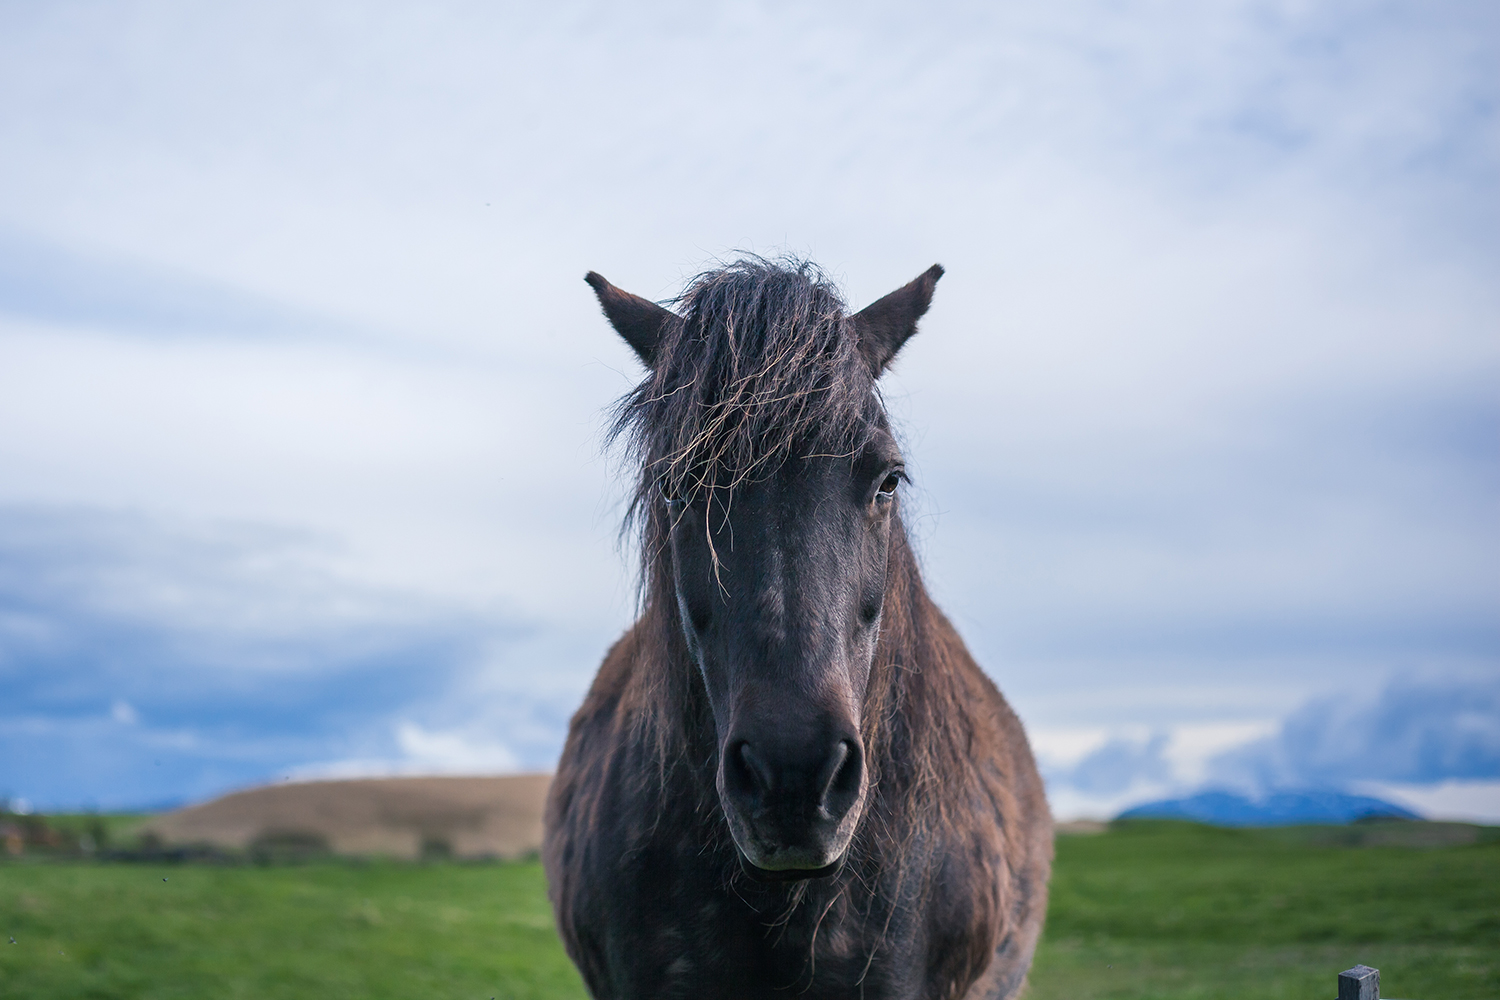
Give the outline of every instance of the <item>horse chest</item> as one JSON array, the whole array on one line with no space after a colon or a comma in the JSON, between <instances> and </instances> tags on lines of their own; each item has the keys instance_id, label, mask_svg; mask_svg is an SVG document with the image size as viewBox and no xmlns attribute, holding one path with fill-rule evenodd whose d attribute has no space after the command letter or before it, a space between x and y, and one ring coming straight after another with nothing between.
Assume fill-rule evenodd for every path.
<instances>
[{"instance_id":1,"label":"horse chest","mask_svg":"<svg viewBox=\"0 0 1500 1000\"><path fill-rule=\"evenodd\" d=\"M903 998L925 996L920 985L894 973L907 963L893 963L877 933L871 934L861 921L849 919L848 913L834 914L826 899L805 899L800 903L745 899L754 890L740 886L706 902L700 902L690 919L673 920L653 930L658 946L653 967L635 970L642 988L639 995L773 1000L790 994L833 1000L848 998Z\"/></svg>"},{"instance_id":2,"label":"horse chest","mask_svg":"<svg viewBox=\"0 0 1500 1000\"><path fill-rule=\"evenodd\" d=\"M755 883L738 874L733 857L695 847L690 840L664 838L608 860L600 855L599 880L591 885L591 903L577 912L587 916L574 935L594 956L580 965L598 970L589 983L598 997L697 997L730 1000L781 1000L790 994L826 1000L941 997L924 980L920 928L913 927L911 913L890 904L891 895L863 892L857 879L793 888Z\"/></svg>"}]
</instances>

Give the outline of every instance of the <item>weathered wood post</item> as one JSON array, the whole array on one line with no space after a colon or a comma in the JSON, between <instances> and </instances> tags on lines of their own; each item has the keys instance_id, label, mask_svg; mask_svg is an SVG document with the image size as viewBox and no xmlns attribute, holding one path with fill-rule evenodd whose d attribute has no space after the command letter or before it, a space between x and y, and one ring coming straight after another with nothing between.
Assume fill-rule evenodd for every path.
<instances>
[{"instance_id":1,"label":"weathered wood post","mask_svg":"<svg viewBox=\"0 0 1500 1000\"><path fill-rule=\"evenodd\" d=\"M1360 964L1338 975L1338 1000L1379 1000L1379 970Z\"/></svg>"}]
</instances>

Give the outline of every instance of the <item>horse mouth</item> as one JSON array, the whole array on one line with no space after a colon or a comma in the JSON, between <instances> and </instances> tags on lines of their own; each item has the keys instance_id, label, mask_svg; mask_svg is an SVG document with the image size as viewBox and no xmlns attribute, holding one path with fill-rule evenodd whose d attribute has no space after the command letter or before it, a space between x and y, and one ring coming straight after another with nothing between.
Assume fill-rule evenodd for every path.
<instances>
[{"instance_id":1,"label":"horse mouth","mask_svg":"<svg viewBox=\"0 0 1500 1000\"><path fill-rule=\"evenodd\" d=\"M844 865L848 853L842 854L832 863L816 868L789 868L773 869L760 867L753 862L741 851L736 850L742 871L753 880L768 883L787 883L829 877L838 874Z\"/></svg>"}]
</instances>

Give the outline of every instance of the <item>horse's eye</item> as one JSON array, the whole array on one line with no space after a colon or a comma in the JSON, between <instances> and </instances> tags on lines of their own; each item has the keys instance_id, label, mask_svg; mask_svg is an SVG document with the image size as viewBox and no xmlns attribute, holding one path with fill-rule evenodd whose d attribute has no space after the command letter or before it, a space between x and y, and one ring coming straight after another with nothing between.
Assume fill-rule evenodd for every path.
<instances>
[{"instance_id":1,"label":"horse's eye","mask_svg":"<svg viewBox=\"0 0 1500 1000\"><path fill-rule=\"evenodd\" d=\"M684 502L674 491L671 483L666 475L657 480L656 487L658 494L669 508L680 507Z\"/></svg>"},{"instance_id":2,"label":"horse's eye","mask_svg":"<svg viewBox=\"0 0 1500 1000\"><path fill-rule=\"evenodd\" d=\"M901 478L899 474L894 472L886 476L881 484L876 496L877 500L889 501L893 498L898 487Z\"/></svg>"}]
</instances>

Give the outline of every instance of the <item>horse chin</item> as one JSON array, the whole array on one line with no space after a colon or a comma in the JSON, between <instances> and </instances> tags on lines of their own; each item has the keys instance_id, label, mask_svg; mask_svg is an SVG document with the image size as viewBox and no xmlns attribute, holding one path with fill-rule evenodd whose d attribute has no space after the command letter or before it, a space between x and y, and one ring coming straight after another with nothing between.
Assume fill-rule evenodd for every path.
<instances>
[{"instance_id":1,"label":"horse chin","mask_svg":"<svg viewBox=\"0 0 1500 1000\"><path fill-rule=\"evenodd\" d=\"M736 856L744 873L754 880L766 883L783 883L830 877L838 873L846 862L861 811L857 806L846 816L836 829L821 837L798 838L802 843L787 844L778 830L767 835L758 831L739 814L726 808L726 815Z\"/></svg>"},{"instance_id":2,"label":"horse chin","mask_svg":"<svg viewBox=\"0 0 1500 1000\"><path fill-rule=\"evenodd\" d=\"M753 880L765 883L787 883L829 877L837 874L842 868L847 857L847 851L831 863L818 868L793 868L773 869L763 868L755 864L741 851L736 850L742 871Z\"/></svg>"}]
</instances>

